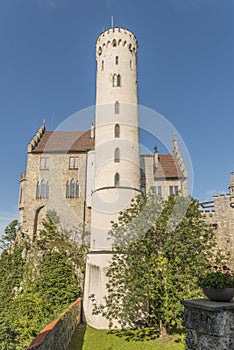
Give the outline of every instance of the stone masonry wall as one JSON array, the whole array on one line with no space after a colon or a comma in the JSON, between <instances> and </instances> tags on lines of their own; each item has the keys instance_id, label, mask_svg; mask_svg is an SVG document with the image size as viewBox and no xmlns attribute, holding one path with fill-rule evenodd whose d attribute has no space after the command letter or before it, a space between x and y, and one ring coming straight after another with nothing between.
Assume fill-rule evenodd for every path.
<instances>
[{"instance_id":1,"label":"stone masonry wall","mask_svg":"<svg viewBox=\"0 0 234 350\"><path fill-rule=\"evenodd\" d=\"M185 305L184 318L186 333L186 350L234 350L234 302L214 302L207 299L199 299L197 300L186 300L181 302Z\"/></svg>"},{"instance_id":2,"label":"stone masonry wall","mask_svg":"<svg viewBox=\"0 0 234 350\"><path fill-rule=\"evenodd\" d=\"M63 313L54 321L46 326L31 343L26 350L32 350L36 349L41 350L66 350L68 345L70 342L71 338L81 321L81 300L79 297L74 303L70 305L69 310Z\"/></svg>"},{"instance_id":3,"label":"stone masonry wall","mask_svg":"<svg viewBox=\"0 0 234 350\"><path fill-rule=\"evenodd\" d=\"M42 222L48 210L55 210L60 218L61 227L65 228L69 231L76 232L82 229L83 220L85 216L86 223L90 223L90 209L84 206L86 187L86 153L68 154L57 153L53 154L40 154L28 153L28 158L27 169L21 180L21 196L19 205L20 215L20 221L21 231L28 234L31 239L35 234L35 224L37 224L36 231L43 229ZM79 182L79 198L66 198L66 183L72 179ZM36 198L37 183L43 179L49 182L49 198ZM78 169L69 169L69 157L78 155ZM49 169L40 170L40 157L49 157ZM38 211L38 217L35 216Z\"/></svg>"},{"instance_id":4,"label":"stone masonry wall","mask_svg":"<svg viewBox=\"0 0 234 350\"><path fill-rule=\"evenodd\" d=\"M234 209L232 205L232 199L229 193L225 195L214 196L214 207L212 211L208 210L204 211L203 214L206 222L212 226L216 236L218 243L220 249L225 252L230 252L230 258L229 265L234 268L234 215Z\"/></svg>"}]
</instances>

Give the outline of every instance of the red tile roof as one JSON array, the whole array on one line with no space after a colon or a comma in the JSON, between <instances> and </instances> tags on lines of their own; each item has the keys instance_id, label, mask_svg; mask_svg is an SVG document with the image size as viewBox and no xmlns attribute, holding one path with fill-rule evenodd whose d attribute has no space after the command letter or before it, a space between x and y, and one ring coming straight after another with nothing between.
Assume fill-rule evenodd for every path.
<instances>
[{"instance_id":1,"label":"red tile roof","mask_svg":"<svg viewBox=\"0 0 234 350\"><path fill-rule=\"evenodd\" d=\"M65 311L59 315L57 319L46 325L41 331L34 339L26 350L35 350L37 349L44 343L45 339L49 334L55 327L59 321L68 311ZM81 302L81 298L78 298L77 300L72 303L69 307L69 309L71 309L77 304Z\"/></svg>"},{"instance_id":2,"label":"red tile roof","mask_svg":"<svg viewBox=\"0 0 234 350\"><path fill-rule=\"evenodd\" d=\"M155 169L154 174L154 178L157 179L164 179L175 178L179 178L183 177L183 175L181 171L178 163L173 155L169 154L160 154L158 155L159 159L158 167Z\"/></svg>"},{"instance_id":3,"label":"red tile roof","mask_svg":"<svg viewBox=\"0 0 234 350\"><path fill-rule=\"evenodd\" d=\"M45 131L37 145L33 148L32 153L51 152L71 152L84 151L89 150L94 148L94 139L90 139L90 131Z\"/></svg>"}]
</instances>

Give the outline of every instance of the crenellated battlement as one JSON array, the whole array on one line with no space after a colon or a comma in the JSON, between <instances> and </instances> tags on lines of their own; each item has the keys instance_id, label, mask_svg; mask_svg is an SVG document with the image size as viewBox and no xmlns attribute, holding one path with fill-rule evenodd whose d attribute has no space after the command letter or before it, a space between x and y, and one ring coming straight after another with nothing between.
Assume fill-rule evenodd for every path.
<instances>
[{"instance_id":1,"label":"crenellated battlement","mask_svg":"<svg viewBox=\"0 0 234 350\"><path fill-rule=\"evenodd\" d=\"M45 125L43 124L38 130L28 145L28 153L31 153L36 146L37 146L41 139L41 138L45 131Z\"/></svg>"},{"instance_id":2,"label":"crenellated battlement","mask_svg":"<svg viewBox=\"0 0 234 350\"><path fill-rule=\"evenodd\" d=\"M124 28L114 27L116 28L111 28L101 33L98 38L96 42L96 57L97 59L102 56L106 48L114 47L126 47L132 55L133 55L137 56L138 42L134 34L130 31Z\"/></svg>"},{"instance_id":3,"label":"crenellated battlement","mask_svg":"<svg viewBox=\"0 0 234 350\"><path fill-rule=\"evenodd\" d=\"M215 212L215 210L213 209L211 210L207 209L203 211L202 210L202 214L204 218L210 218L214 216Z\"/></svg>"}]
</instances>

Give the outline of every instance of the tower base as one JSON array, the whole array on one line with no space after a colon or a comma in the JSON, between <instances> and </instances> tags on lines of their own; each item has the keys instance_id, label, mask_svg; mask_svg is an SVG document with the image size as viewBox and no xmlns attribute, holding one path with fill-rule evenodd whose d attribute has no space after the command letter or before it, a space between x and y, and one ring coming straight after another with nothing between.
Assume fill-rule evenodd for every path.
<instances>
[{"instance_id":1,"label":"tower base","mask_svg":"<svg viewBox=\"0 0 234 350\"><path fill-rule=\"evenodd\" d=\"M109 329L109 321L101 315L93 315L93 304L89 297L90 295L94 294L97 305L104 304L104 297L107 293L106 287L107 279L106 274L112 258L113 254L112 252L102 252L92 252L87 255L86 266L85 282L83 302L84 322L90 326L96 329ZM113 326L117 329L117 323Z\"/></svg>"}]
</instances>

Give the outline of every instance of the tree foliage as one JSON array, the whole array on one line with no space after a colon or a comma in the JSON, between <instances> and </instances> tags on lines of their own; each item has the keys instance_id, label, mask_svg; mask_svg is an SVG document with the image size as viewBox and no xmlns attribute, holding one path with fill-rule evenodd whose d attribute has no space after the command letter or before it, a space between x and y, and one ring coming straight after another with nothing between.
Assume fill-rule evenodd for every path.
<instances>
[{"instance_id":1,"label":"tree foliage","mask_svg":"<svg viewBox=\"0 0 234 350\"><path fill-rule=\"evenodd\" d=\"M94 313L100 313L108 319L111 327L116 320L124 327L138 327L144 325L155 328L161 333L163 329L169 332L183 329L182 315L183 309L180 300L197 297L200 293L196 283L197 277L213 256L214 248L216 243L212 229L204 221L198 209L198 201L178 196L171 196L166 203L149 196L148 198L138 197L125 212L120 213L118 222L113 224L111 235L114 242L113 248L116 252L113 257L107 273L108 278L107 291L104 305L95 305L95 295L90 296L94 303Z\"/></svg>"},{"instance_id":2,"label":"tree foliage","mask_svg":"<svg viewBox=\"0 0 234 350\"><path fill-rule=\"evenodd\" d=\"M30 242L25 235L25 239L17 240L15 228L17 223L15 221L6 228L4 242L6 248L1 252L0 261L0 349L18 350L25 349L31 341L47 323L51 321L74 300L81 295L82 291L84 266L85 260L85 249L69 239L68 233L58 230L57 226L59 220L55 212L48 212L46 218L43 222L44 228L34 242Z\"/></svg>"}]
</instances>

